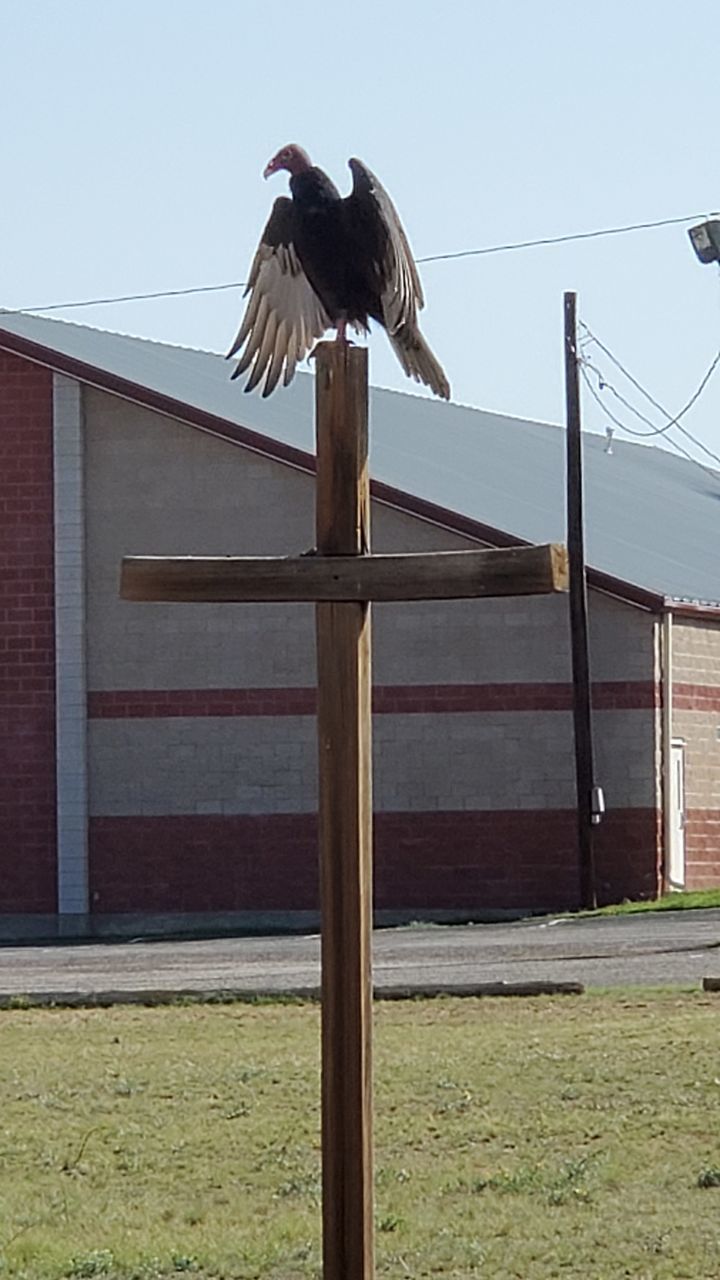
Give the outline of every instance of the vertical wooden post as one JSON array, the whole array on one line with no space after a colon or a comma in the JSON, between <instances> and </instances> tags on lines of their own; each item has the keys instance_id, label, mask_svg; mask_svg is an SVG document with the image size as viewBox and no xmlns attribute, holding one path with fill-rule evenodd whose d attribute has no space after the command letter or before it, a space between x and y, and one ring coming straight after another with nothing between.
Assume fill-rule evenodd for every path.
<instances>
[{"instance_id":1,"label":"vertical wooden post","mask_svg":"<svg viewBox=\"0 0 720 1280\"><path fill-rule=\"evenodd\" d=\"M587 593L584 542L581 426L577 350L576 293L566 292L564 296L564 316L567 448L567 535L569 566L569 595L573 690L573 699L578 831L580 898L582 907L592 909L597 905L596 896L592 805L593 801L594 771L587 615Z\"/></svg>"},{"instance_id":2,"label":"vertical wooden post","mask_svg":"<svg viewBox=\"0 0 720 1280\"><path fill-rule=\"evenodd\" d=\"M323 1166L323 1280L370 1280L374 1274L373 1239L372 1101L371 1050L372 1008L371 930L372 906L371 694L369 603L317 604L320 877L322 918L322 1144ZM367 350L337 343L325 343L316 348L317 513L316 532L318 555L361 554L369 551L368 404Z\"/></svg>"}]
</instances>

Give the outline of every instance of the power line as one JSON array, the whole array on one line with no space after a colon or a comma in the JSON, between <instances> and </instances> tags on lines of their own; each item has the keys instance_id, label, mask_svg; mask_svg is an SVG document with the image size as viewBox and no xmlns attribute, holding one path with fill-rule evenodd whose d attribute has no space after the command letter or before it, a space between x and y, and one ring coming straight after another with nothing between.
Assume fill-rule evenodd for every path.
<instances>
[{"instance_id":1,"label":"power line","mask_svg":"<svg viewBox=\"0 0 720 1280\"><path fill-rule=\"evenodd\" d=\"M650 433L638 432L629 427L609 409L592 383L583 362L579 362L580 373L590 393L605 416L624 432L633 435L646 436ZM718 478L717 473L693 456L682 446L671 437L667 437L668 443L678 452L701 469L716 482Z\"/></svg>"},{"instance_id":2,"label":"power line","mask_svg":"<svg viewBox=\"0 0 720 1280\"><path fill-rule=\"evenodd\" d=\"M675 225L699 218L712 218L720 215L714 213L710 214L694 214L687 217L678 217L633 224L628 224L617 227L598 229L592 231L497 245L478 249L436 255L417 259L418 263L441 261L510 251L528 248L551 245L621 234L671 225Z\"/></svg>"},{"instance_id":3,"label":"power line","mask_svg":"<svg viewBox=\"0 0 720 1280\"><path fill-rule=\"evenodd\" d=\"M720 457L710 449L684 426L680 425L680 420L697 401L720 363L720 349L715 355L698 386L678 414L672 416L668 411L630 372L610 350L606 345L601 342L582 320L581 325L588 337L611 361L628 380L668 421L665 425L658 427L636 409L615 390L602 376L598 370L594 370L601 381L639 418L652 427L652 431L647 433L625 428L629 433L644 436L666 434L673 426L715 462L720 464Z\"/></svg>"},{"instance_id":4,"label":"power line","mask_svg":"<svg viewBox=\"0 0 720 1280\"><path fill-rule=\"evenodd\" d=\"M604 373L587 357L581 356L579 362L586 370L590 370L597 377L597 392L608 390L628 411L651 428L647 432L625 426L624 429L627 433L640 438L650 438L664 432L669 429L670 424L666 427L658 428L654 422L639 410L624 396L618 390L606 377Z\"/></svg>"},{"instance_id":5,"label":"power line","mask_svg":"<svg viewBox=\"0 0 720 1280\"><path fill-rule=\"evenodd\" d=\"M418 264L447 261L586 240L629 233L685 223L698 219L720 216L716 213L707 214L702 213L678 217L668 218L582 232L489 246L468 250L426 256L417 259ZM209 293L244 288L247 281L232 281L217 284L97 298L2 310L0 315L15 315L38 312L44 313L77 308Z\"/></svg>"},{"instance_id":6,"label":"power line","mask_svg":"<svg viewBox=\"0 0 720 1280\"><path fill-rule=\"evenodd\" d=\"M0 315L16 315L37 312L45 312L134 301L155 299L215 292L245 287L246 282L242 281L158 291L71 301L40 306L35 306L13 309L0 309Z\"/></svg>"}]
</instances>

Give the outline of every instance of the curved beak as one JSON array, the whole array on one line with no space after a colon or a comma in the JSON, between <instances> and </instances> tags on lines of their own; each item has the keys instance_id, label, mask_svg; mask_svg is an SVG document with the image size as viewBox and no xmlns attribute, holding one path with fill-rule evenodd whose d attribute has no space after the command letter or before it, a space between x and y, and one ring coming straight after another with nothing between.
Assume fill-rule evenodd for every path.
<instances>
[{"instance_id":1,"label":"curved beak","mask_svg":"<svg viewBox=\"0 0 720 1280\"><path fill-rule=\"evenodd\" d=\"M263 172L263 178L266 179L273 175L277 170L277 157L274 158L268 162Z\"/></svg>"}]
</instances>

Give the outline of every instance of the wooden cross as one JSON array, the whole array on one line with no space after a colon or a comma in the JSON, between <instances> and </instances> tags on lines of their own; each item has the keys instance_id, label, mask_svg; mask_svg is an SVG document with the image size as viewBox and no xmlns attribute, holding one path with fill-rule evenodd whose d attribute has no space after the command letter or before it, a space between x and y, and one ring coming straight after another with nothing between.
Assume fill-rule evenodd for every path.
<instances>
[{"instance_id":1,"label":"wooden cross","mask_svg":"<svg viewBox=\"0 0 720 1280\"><path fill-rule=\"evenodd\" d=\"M201 602L311 601L316 603L319 770L319 839L321 906L323 1245L323 1280L370 1280L374 1274L373 1223L371 1036L372 992L371 951L372 850L370 602L534 594L567 590L567 565L564 547L556 545L414 554L371 555L369 522L367 350L345 344L323 343L316 347L317 555L284 558L206 557L127 557L123 562L121 593L126 600Z\"/></svg>"}]
</instances>

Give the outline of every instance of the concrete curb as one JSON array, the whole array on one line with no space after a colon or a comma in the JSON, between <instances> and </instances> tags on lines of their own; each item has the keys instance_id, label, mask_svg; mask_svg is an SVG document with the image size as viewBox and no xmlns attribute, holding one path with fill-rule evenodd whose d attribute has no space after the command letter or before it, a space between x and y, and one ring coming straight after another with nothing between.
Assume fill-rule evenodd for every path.
<instances>
[{"instance_id":1,"label":"concrete curb","mask_svg":"<svg viewBox=\"0 0 720 1280\"><path fill-rule=\"evenodd\" d=\"M427 984L416 987L398 985L377 987L374 991L374 999L379 1000L394 1000L445 997L506 997L510 996L525 997L544 995L575 995L584 994L586 984L570 981L527 981L525 982L492 982L469 984Z\"/></svg>"},{"instance_id":2,"label":"concrete curb","mask_svg":"<svg viewBox=\"0 0 720 1280\"><path fill-rule=\"evenodd\" d=\"M299 986L288 988L228 988L201 990L191 989L164 990L160 989L110 990L91 992L59 991L24 993L0 993L0 1010L47 1008L106 1008L118 1005L160 1006L181 1003L218 1003L274 1001L301 1001L316 1002L320 1000L320 986ZM535 982L503 982L454 985L392 986L375 987L374 1000L407 1000L449 997L530 997L544 995L579 995L585 992L584 983L565 981L539 981Z\"/></svg>"}]
</instances>

